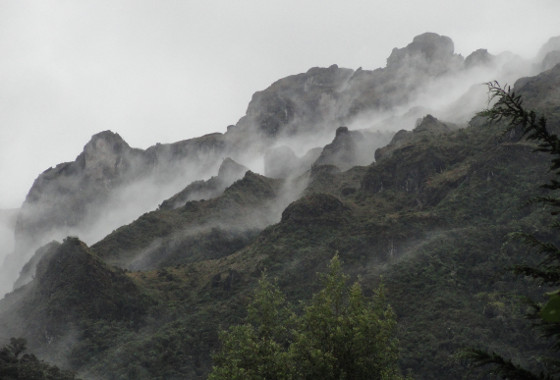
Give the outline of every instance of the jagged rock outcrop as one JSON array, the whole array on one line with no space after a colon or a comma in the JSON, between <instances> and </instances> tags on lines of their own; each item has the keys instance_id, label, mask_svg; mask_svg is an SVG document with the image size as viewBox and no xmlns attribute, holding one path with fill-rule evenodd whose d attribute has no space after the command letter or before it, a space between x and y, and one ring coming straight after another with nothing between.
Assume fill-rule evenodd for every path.
<instances>
[{"instance_id":1,"label":"jagged rock outcrop","mask_svg":"<svg viewBox=\"0 0 560 380\"><path fill-rule=\"evenodd\" d=\"M337 117L337 102L344 85L352 74L353 70L339 68L336 64L326 68L312 68L303 74L293 75L275 82L268 88L254 94L248 107L246 115L240 119L236 126L231 131L253 134L269 137L294 134L309 133L321 123L329 122Z\"/></svg>"},{"instance_id":2,"label":"jagged rock outcrop","mask_svg":"<svg viewBox=\"0 0 560 380\"><path fill-rule=\"evenodd\" d=\"M150 184L161 183L164 187L187 176L189 169L204 171L216 165L217 158L224 151L223 135L215 134L171 144L158 144L145 150L131 148L119 135L110 131L105 131L93 136L75 161L61 164L47 170L36 179L26 198L19 213L15 232L16 238L16 255L29 255L30 251L54 238L59 238L72 233L81 231L87 226L99 220L107 209L107 203L121 191L134 184L143 182L148 190Z\"/></svg>"},{"instance_id":3,"label":"jagged rock outcrop","mask_svg":"<svg viewBox=\"0 0 560 380\"><path fill-rule=\"evenodd\" d=\"M411 43L403 48L394 48L387 60L387 69L391 71L396 71L401 73L406 72L415 76L421 73L437 76L453 70L459 69L463 63L463 59L458 55L454 54L454 45L452 39L446 36L441 36L435 33L425 33L415 37Z\"/></svg>"},{"instance_id":4,"label":"jagged rock outcrop","mask_svg":"<svg viewBox=\"0 0 560 380\"><path fill-rule=\"evenodd\" d=\"M172 197L164 201L160 206L161 209L172 209L180 207L189 201L214 198L222 194L225 189L243 176L249 169L244 166L239 164L230 158L225 158L218 171L218 175L211 178L205 181L202 180L193 182L180 192L176 194Z\"/></svg>"},{"instance_id":5,"label":"jagged rock outcrop","mask_svg":"<svg viewBox=\"0 0 560 380\"><path fill-rule=\"evenodd\" d=\"M339 126L345 124L358 114L367 110L381 110L406 103L422 85L435 78L467 68L488 64L492 57L484 50L479 50L473 53L467 62L459 55L454 53L454 46L451 38L433 33L426 33L415 37L411 43L403 48L395 48L387 60L386 68L371 71L360 69L354 71L333 65L328 68L312 68L308 72L281 79L262 91L255 93L249 105L246 115L240 119L236 126L229 128L228 133L248 133L272 137L284 135L302 135L319 130L333 131Z\"/></svg>"},{"instance_id":6,"label":"jagged rock outcrop","mask_svg":"<svg viewBox=\"0 0 560 380\"><path fill-rule=\"evenodd\" d=\"M358 165L367 165L374 161L374 152L378 148L386 145L393 133L387 132L372 132L364 130L360 131L350 131L347 127L344 126L337 128L334 140L329 144L324 147L320 155L312 166L327 165L333 165L344 171Z\"/></svg>"},{"instance_id":7,"label":"jagged rock outcrop","mask_svg":"<svg viewBox=\"0 0 560 380\"><path fill-rule=\"evenodd\" d=\"M391 156L391 155L395 150L413 142L417 141L418 137L421 136L432 137L448 133L459 128L459 127L451 123L445 123L440 121L431 115L428 115L417 121L417 126L411 131L401 130L396 133L388 145L378 149L375 152L375 159L378 161Z\"/></svg>"},{"instance_id":8,"label":"jagged rock outcrop","mask_svg":"<svg viewBox=\"0 0 560 380\"><path fill-rule=\"evenodd\" d=\"M353 166L355 166L358 159L358 145L364 138L360 132L354 131L349 131L347 127L343 126L337 129L336 132L335 138L332 143L325 146L322 151L321 154L314 164L315 166L322 165L334 165L338 167L342 170L345 170Z\"/></svg>"},{"instance_id":9,"label":"jagged rock outcrop","mask_svg":"<svg viewBox=\"0 0 560 380\"><path fill-rule=\"evenodd\" d=\"M406 328L401 333L403 368L430 378L461 378L465 372L449 353L470 344L483 344L489 340L516 349L527 340L514 335L502 316L512 310L496 295L516 283L506 278L496 282L495 271L519 257L518 252L497 255L506 234L524 228L541 227L543 211L519 206L536 194L549 162L527 142L502 138L498 127L479 116L463 130L428 115L410 132L400 131L386 148L379 149L376 162L350 168L375 150L372 132L339 127L333 141L325 146L306 175L287 179L269 178L250 171L224 189L220 179L236 177L244 168L222 157L245 155L254 145L257 159L269 150L267 170L283 178L305 168L292 147L268 150L284 143L287 135L319 137L319 132L332 132L361 111L386 109L402 103L431 79L484 61L485 52L475 53L468 64L455 54L448 38L427 33L391 55L387 69L349 71L333 66L284 79L255 96L247 116L225 133L141 150L134 150L109 131L93 138L78 159L42 176L30 194L30 205L47 205L51 200L63 208L66 201L81 200L86 212L130 183L142 183L146 175L159 186L183 173L203 167L207 174L222 165L215 179L191 184L179 177L181 191L161 206L116 229L90 248L75 237L43 247L23 270L21 286L0 302L0 334L30 336L39 352L60 354L79 370L90 370L94 378L205 378L212 365L210 354L216 348L219 328L240 322L251 291L265 267L274 276L292 301L310 296L315 275L337 251L345 263L345 270L369 292L376 288L383 273L390 301ZM557 112L557 69L517 83L529 103ZM425 360L425 351L416 342L428 341L432 360ZM408 73L415 70L425 75L406 82ZM42 214L45 222L60 209L55 207ZM200 189L208 190L213 195L201 200ZM53 222L69 225L74 222L53 218ZM81 179L85 192L72 181ZM283 161L283 165L272 167L273 161Z\"/></svg>"},{"instance_id":10,"label":"jagged rock outcrop","mask_svg":"<svg viewBox=\"0 0 560 380\"><path fill-rule=\"evenodd\" d=\"M29 239L40 241L41 237L54 229L75 226L84 220L89 208L97 206L108 196L111 191L127 180L131 180L140 174L150 162L140 150L132 149L119 135L109 131L105 131L93 136L91 140L86 144L82 153L72 162L60 164L43 172L35 181L28 194L19 214L16 229L16 244L21 245Z\"/></svg>"}]
</instances>

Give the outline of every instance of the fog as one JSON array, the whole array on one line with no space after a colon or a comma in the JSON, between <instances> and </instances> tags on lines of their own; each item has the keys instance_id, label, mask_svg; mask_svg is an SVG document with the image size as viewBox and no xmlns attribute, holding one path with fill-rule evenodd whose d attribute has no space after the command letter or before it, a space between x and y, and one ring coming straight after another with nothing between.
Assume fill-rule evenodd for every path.
<instances>
[{"instance_id":1,"label":"fog","mask_svg":"<svg viewBox=\"0 0 560 380\"><path fill-rule=\"evenodd\" d=\"M207 166L185 165L180 172L167 176L150 175L134 179L113 192L99 205L88 208L79 226L52 231L41 243L75 234L90 245L123 224L129 223L194 181L215 176L221 160L228 156L255 172L265 173L264 156L272 149L289 148L293 153L292 168L299 166L298 175L317 157L309 151L333 142L336 128L345 123L351 130L393 132L414 127L416 119L430 112L440 119L464 125L488 101L483 83L495 79L510 83L522 75L535 74L536 64L531 61L549 38L560 33L556 15L560 13L560 3L553 1L520 2L514 1L472 2L457 4L434 0L412 3L402 0L389 3L380 1L320 2L271 1L264 3L253 1L207 3L139 1L55 2L24 1L0 4L0 106L0 175L10 186L0 186L0 210L20 207L35 178L49 167L74 160L92 135L107 128L120 134L131 146L144 149L159 142L168 143L215 132L223 132L242 117L254 93L264 89L280 78L335 64L342 68L371 70L385 66L393 48L407 46L415 35L430 31L451 37L457 54L465 57L480 47L497 57L494 65L454 72L427 82L407 94L407 99L384 110L367 111L346 118L352 100L321 98L324 115L317 123L321 128L294 138L287 133L270 142L258 135L243 134L240 149L226 150L209 157ZM0 260L13 249L13 218L0 219ZM278 202L272 220L278 219L284 205L297 195L291 194ZM12 270L13 277L34 249L29 249ZM303 110L288 126L308 123ZM366 164L372 161L372 154L356 157L356 163ZM399 72L413 81L419 80L418 73ZM342 82L337 90L343 91L348 82Z\"/></svg>"},{"instance_id":2,"label":"fog","mask_svg":"<svg viewBox=\"0 0 560 380\"><path fill-rule=\"evenodd\" d=\"M288 1L249 1L198 3L189 1L164 3L142 0L138 1L89 1L73 2L33 1L1 2L0 7L0 96L2 107L0 115L0 175L11 183L0 188L0 208L18 208L36 176L50 166L73 159L90 136L99 131L109 129L119 133L133 146L145 148L157 142L170 142L214 131L224 132L227 125L235 123L243 114L252 94L284 76L304 71L313 66L328 66L335 63L342 67L371 69L384 66L386 57L393 47L406 45L414 35L429 31L447 35L454 40L457 52L466 55L478 48L488 48L494 55L506 49L530 58L550 36L560 34L556 15L560 13L558 1L473 1L461 3L431 0L420 2L398 1L302 2Z\"/></svg>"}]
</instances>

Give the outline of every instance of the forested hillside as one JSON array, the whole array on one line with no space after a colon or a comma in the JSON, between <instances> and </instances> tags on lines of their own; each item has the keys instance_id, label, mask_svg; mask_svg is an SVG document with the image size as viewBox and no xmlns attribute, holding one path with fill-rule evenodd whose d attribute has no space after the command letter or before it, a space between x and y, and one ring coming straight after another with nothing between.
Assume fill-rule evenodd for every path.
<instances>
[{"instance_id":1,"label":"forested hillside","mask_svg":"<svg viewBox=\"0 0 560 380\"><path fill-rule=\"evenodd\" d=\"M514 242L507 245L507 234L522 231L552 237L550 212L529 202L547 192L540 186L550 178L548 156L535 150L536 145L513 130L505 134L506 122L493 122L471 110L476 98L470 84L460 98L440 110L421 105L425 90L464 75L473 69L501 65L499 58L481 50L466 59L454 53L450 38L428 33L417 37L407 47L393 50L384 68L371 71L342 69L334 66L284 78L254 95L246 114L228 132L142 150L129 147L119 135L107 131L93 137L76 160L47 170L36 179L17 220L15 252L6 261L17 286L0 301L0 343L8 343L11 337L26 338L28 351L85 379L206 379L212 367L212 354L219 349L219 331L243 322L263 270L277 282L290 302L307 301L321 288L316 273L327 271L329 262L337 252L344 272L370 296L383 282L386 300L395 313L400 372L418 379L483 378L485 373L461 357L462 349L482 346L505 354L527 367L539 370L537 357L547 350L526 319L522 296L540 297L544 291L507 270L516 263L539 261ZM528 106L547 116L554 131L560 118L560 63L544 72L518 80L514 87ZM120 226L119 209L135 217Z\"/></svg>"}]
</instances>

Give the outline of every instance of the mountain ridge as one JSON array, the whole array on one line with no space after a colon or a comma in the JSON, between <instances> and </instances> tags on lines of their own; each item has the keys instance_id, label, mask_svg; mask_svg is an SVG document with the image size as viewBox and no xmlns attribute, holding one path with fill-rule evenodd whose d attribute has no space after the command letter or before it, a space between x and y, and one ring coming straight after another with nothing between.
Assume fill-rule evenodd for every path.
<instances>
[{"instance_id":1,"label":"mountain ridge","mask_svg":"<svg viewBox=\"0 0 560 380\"><path fill-rule=\"evenodd\" d=\"M389 301L398 316L402 349L401 368L423 378L467 378L473 375L451 355L465 345L483 344L488 338L496 348L515 347L517 358L530 357L540 352L511 297L511 292L530 293L529 287L495 271L523 257L522 251L500 252L506 233L548 225L546 212L521 205L540 192L549 158L533 151L535 146L514 134L502 135L500 127L477 115L464 127L424 114L409 131L399 131L386 146L378 146L367 137L371 130L345 128L342 115L353 115L361 109L384 108L392 95L379 102L377 91L393 86L387 71L401 73L411 61L420 63L418 69L441 77L467 66L467 61L455 55L449 38L425 33L406 47L392 51L389 67L372 72L350 71L333 66L282 79L254 97L246 116L224 134L213 134L175 144L157 145L142 151L131 148L116 134L107 131L94 136L76 161L45 172L29 201L45 196L39 185L55 173L74 173L72 165L97 164L79 175L94 184L92 196L149 168L159 182L174 176L184 163L204 162L217 176L181 184L153 209L120 226L90 246L74 237L42 247L25 271L20 287L0 301L0 339L8 339L7 332L22 334L41 355L91 378L204 378L211 366L211 353L218 345L218 328L242 321L251 291L264 270L276 277L291 301L310 297L316 272L323 270L336 251L343 258L345 270L369 292L376 288L383 274ZM236 163L250 156L246 150L253 142L260 157L308 124L311 132L324 127L330 142L297 157L293 148L268 157L271 177L260 175ZM543 73L517 82L515 88L536 110L555 116L559 102L555 90L547 85L560 80L560 64ZM57 326L45 312L51 308L70 311ZM358 160L359 144L364 144L368 159ZM427 58L452 65L426 66ZM184 158L167 168L168 157ZM41 293L53 289L56 302ZM296 95L284 98L294 82ZM131 173L109 182L121 172ZM56 333L43 335L56 325ZM380 88L367 87L378 80ZM408 83L402 88L409 90L416 85Z\"/></svg>"}]
</instances>

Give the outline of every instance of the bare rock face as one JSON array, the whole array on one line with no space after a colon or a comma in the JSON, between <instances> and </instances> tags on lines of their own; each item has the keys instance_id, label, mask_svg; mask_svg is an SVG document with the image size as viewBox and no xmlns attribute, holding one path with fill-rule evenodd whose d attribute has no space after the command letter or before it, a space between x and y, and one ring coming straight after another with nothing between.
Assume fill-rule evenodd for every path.
<instances>
[{"instance_id":1,"label":"bare rock face","mask_svg":"<svg viewBox=\"0 0 560 380\"><path fill-rule=\"evenodd\" d=\"M424 33L414 38L412 42L404 48L394 48L391 54L387 60L387 68L393 70L400 70L404 68L411 70L424 70L434 75L438 75L447 71L461 61L460 57L454 54L454 44L450 38L433 33Z\"/></svg>"},{"instance_id":2,"label":"bare rock face","mask_svg":"<svg viewBox=\"0 0 560 380\"><path fill-rule=\"evenodd\" d=\"M464 58L454 53L454 46L451 38L433 33L425 33L414 38L410 44L403 48L395 48L387 60L387 68L370 71L359 69L354 71L333 65L327 68L313 68L304 73L283 78L264 90L254 94L245 116L234 126L228 129L228 134L232 135L244 133L272 138L284 135L301 135L321 131L332 131L362 111L386 109L406 102L417 89L431 79L464 68ZM471 60L473 65L484 59L483 51L475 54Z\"/></svg>"},{"instance_id":3,"label":"bare rock face","mask_svg":"<svg viewBox=\"0 0 560 380\"><path fill-rule=\"evenodd\" d=\"M108 181L119 176L123 172L130 168L131 162L126 159L132 150L128 144L118 135L109 131L105 131L93 136L91 140L85 146L83 152L77 159L85 177L89 177L92 181ZM108 187L109 183L105 182Z\"/></svg>"},{"instance_id":4,"label":"bare rock face","mask_svg":"<svg viewBox=\"0 0 560 380\"><path fill-rule=\"evenodd\" d=\"M336 136L332 143L325 146L321 154L313 166L324 165L332 165L336 166L342 170L345 170L353 166L357 160L358 141L362 140L363 136L360 132L354 131L349 131L347 127L341 126L336 131Z\"/></svg>"},{"instance_id":5,"label":"bare rock face","mask_svg":"<svg viewBox=\"0 0 560 380\"><path fill-rule=\"evenodd\" d=\"M85 146L83 151L74 162L60 164L43 172L35 181L25 200L19 215L16 228L16 248L24 242L33 244L29 239L38 240L51 229L75 226L85 217L88 207L103 200L111 190L118 186L126 179L131 179L139 174L148 161L141 151L130 147L119 135L109 131L105 131L95 135Z\"/></svg>"},{"instance_id":6,"label":"bare rock face","mask_svg":"<svg viewBox=\"0 0 560 380\"><path fill-rule=\"evenodd\" d=\"M268 138L272 138L284 134L296 134L304 132L303 127L308 131L323 122L332 119L333 106L337 101L345 83L352 76L353 70L340 68L335 64L327 68L312 68L305 73L286 77L274 83L267 89L255 93L250 102L245 116L241 118L234 128L230 128L229 132L240 131Z\"/></svg>"},{"instance_id":7,"label":"bare rock face","mask_svg":"<svg viewBox=\"0 0 560 380\"><path fill-rule=\"evenodd\" d=\"M131 219L153 208L143 203L143 198L135 199L135 196L149 191L158 192L158 188L179 186L181 179L187 180L190 174L217 168L226 146L222 134L214 134L170 144L158 144L145 150L132 148L117 134L110 131L104 131L93 136L75 161L60 164L43 172L34 182L18 214L15 230L15 252L6 257L3 270L10 273L0 273L0 275L15 282L18 271L31 256L37 248L53 240L61 239L65 236L79 234L89 234L92 226L99 229L99 238L110 232L111 221L105 219L111 207L117 209L125 203L127 207L133 206ZM135 188L135 193L128 193L130 188Z\"/></svg>"},{"instance_id":8,"label":"bare rock face","mask_svg":"<svg viewBox=\"0 0 560 380\"><path fill-rule=\"evenodd\" d=\"M145 192L142 186L154 188L167 186L168 191L150 208L142 210L133 217L155 208L161 200L177 194L172 202L163 203L163 207L176 207L191 199L219 194L239 173L222 182L226 176L219 173L210 193L205 193L208 184L199 182L186 189L184 185L204 177L200 173L211 173L217 169L224 157L233 157L238 160L247 152L264 153L285 137L304 137L314 142L318 134L331 133L339 126L351 121L361 112L383 110L406 103L428 81L463 67L463 58L455 54L452 39L433 33L426 33L416 37L406 47L394 49L387 61L387 67L371 71L346 69L333 65L327 68L312 68L304 73L280 79L268 88L253 95L245 116L223 134L218 133L170 144L157 144L145 150L131 148L119 135L109 131L102 132L92 137L75 161L61 164L42 173L34 183L20 211L16 228L16 252L24 252L28 260L36 248L52 240L75 234L92 243L80 233L89 227L92 221L103 222L101 216L111 207L118 208L122 203L121 198L131 199ZM354 165L366 165L373 161L375 149L384 144L383 140L367 131L351 131L339 129L334 140L321 151L311 149L305 157L295 158L286 152L272 150L266 159L267 169L273 177L287 177L308 170L312 164L332 164L344 170ZM132 196L125 191L134 185L139 189ZM481 52L473 56L483 60L485 55ZM142 207L147 207L138 199ZM317 145L305 145L309 148Z\"/></svg>"},{"instance_id":9,"label":"bare rock face","mask_svg":"<svg viewBox=\"0 0 560 380\"><path fill-rule=\"evenodd\" d=\"M374 161L374 153L376 149L385 146L389 141L393 133L387 132L373 132L365 130L350 131L347 127L341 126L336 131L335 139L329 144L324 147L320 155L313 165L315 167L322 165L333 165L343 171L350 169L352 167L360 165L367 165Z\"/></svg>"}]
</instances>

